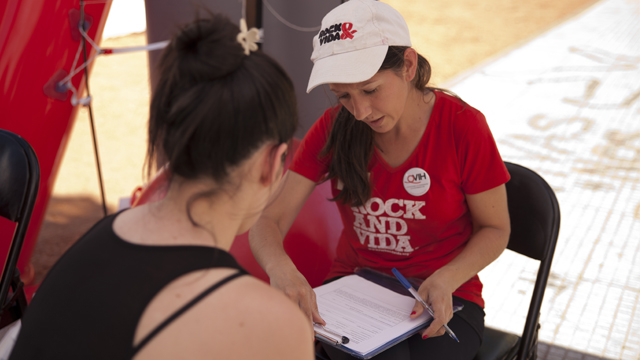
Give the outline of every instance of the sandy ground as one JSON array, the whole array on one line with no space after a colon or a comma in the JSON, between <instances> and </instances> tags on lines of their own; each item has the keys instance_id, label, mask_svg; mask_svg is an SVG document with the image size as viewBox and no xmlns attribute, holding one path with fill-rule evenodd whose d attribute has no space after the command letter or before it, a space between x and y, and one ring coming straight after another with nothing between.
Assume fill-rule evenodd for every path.
<instances>
[{"instance_id":1,"label":"sandy ground","mask_svg":"<svg viewBox=\"0 0 640 360\"><path fill-rule=\"evenodd\" d=\"M590 6L596 0L533 0L525 1L503 0L430 0L386 0L401 12L409 24L415 48L430 60L433 70L432 83L438 86L521 43L533 38ZM97 59L90 75L90 90L93 97L93 108L109 212L116 211L120 198L129 196L133 190L144 182L143 168L146 145L146 131L150 91L146 52L118 55L104 56ZM101 203L87 109L81 109L78 114L60 170L32 260L36 273L36 282L40 281L62 253L102 216ZM103 41L102 47L120 47L146 44L146 35L142 33Z\"/></svg>"}]
</instances>

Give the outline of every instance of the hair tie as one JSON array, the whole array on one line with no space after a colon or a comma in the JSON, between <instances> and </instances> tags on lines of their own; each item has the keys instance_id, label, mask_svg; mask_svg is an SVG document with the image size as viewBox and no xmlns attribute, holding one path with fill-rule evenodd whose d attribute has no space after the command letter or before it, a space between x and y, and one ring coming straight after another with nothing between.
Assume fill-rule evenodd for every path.
<instances>
[{"instance_id":1,"label":"hair tie","mask_svg":"<svg viewBox=\"0 0 640 360\"><path fill-rule=\"evenodd\" d=\"M259 49L257 43L260 39L259 30L254 27L248 30L245 19L243 17L240 21L240 32L237 36L237 41L241 44L244 49L245 55L249 55L251 51L255 51Z\"/></svg>"}]
</instances>

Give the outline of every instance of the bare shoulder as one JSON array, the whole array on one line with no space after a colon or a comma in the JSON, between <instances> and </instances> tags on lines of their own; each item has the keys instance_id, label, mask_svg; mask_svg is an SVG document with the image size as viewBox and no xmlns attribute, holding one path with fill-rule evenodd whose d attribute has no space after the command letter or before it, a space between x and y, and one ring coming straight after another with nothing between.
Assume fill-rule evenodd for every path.
<instances>
[{"instance_id":1,"label":"bare shoulder","mask_svg":"<svg viewBox=\"0 0 640 360\"><path fill-rule=\"evenodd\" d=\"M245 277L242 282L238 282L238 292L247 295L232 299L237 304L234 308L238 317L243 319L250 325L252 342L260 350L256 353L266 358L293 359L313 359L313 333L311 324L296 304L295 304L281 292L261 281L252 277ZM271 356L266 356L267 352Z\"/></svg>"},{"instance_id":2,"label":"bare shoulder","mask_svg":"<svg viewBox=\"0 0 640 360\"><path fill-rule=\"evenodd\" d=\"M214 353L216 358L232 359L265 358L300 360L313 358L313 335L311 325L296 305L282 294L265 283L246 274L226 283L183 314L157 335L139 354L135 359L167 359L171 358L210 359ZM143 327L142 334L154 328L153 323L170 316L182 304L195 297L205 289L233 272L216 270L197 275L196 281L186 281L190 284L195 284L195 290L171 291L171 284L152 301L143 315L139 328ZM204 287L198 284L209 284Z\"/></svg>"}]
</instances>

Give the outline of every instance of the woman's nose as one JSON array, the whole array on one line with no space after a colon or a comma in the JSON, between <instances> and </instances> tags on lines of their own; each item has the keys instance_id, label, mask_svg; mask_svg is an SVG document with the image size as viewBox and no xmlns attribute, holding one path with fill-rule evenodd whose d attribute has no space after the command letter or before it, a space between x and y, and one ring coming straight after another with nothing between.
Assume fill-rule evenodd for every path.
<instances>
[{"instance_id":1,"label":"woman's nose","mask_svg":"<svg viewBox=\"0 0 640 360\"><path fill-rule=\"evenodd\" d=\"M353 113L354 117L358 120L363 120L367 118L371 113L371 109L369 101L365 99L360 98L352 97L352 105Z\"/></svg>"}]
</instances>

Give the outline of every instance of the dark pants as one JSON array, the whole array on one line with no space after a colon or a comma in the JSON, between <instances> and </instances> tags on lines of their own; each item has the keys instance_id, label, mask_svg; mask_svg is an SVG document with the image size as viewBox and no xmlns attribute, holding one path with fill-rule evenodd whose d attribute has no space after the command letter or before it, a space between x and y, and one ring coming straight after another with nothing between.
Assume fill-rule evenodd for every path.
<instances>
[{"instance_id":1,"label":"dark pants","mask_svg":"<svg viewBox=\"0 0 640 360\"><path fill-rule=\"evenodd\" d=\"M425 359L434 360L447 359L458 360L473 359L481 345L484 328L484 318L485 314L482 308L477 304L457 297L453 297L464 304L464 308L454 314L448 325L460 341L459 343L452 339L447 334L423 340L419 333L400 343L384 351L371 359L380 360L412 360ZM350 360L355 359L351 355L323 343L322 346L332 360Z\"/></svg>"}]
</instances>

